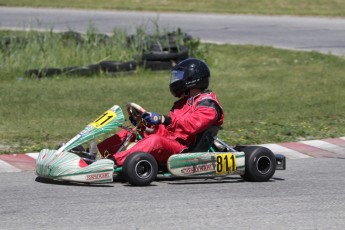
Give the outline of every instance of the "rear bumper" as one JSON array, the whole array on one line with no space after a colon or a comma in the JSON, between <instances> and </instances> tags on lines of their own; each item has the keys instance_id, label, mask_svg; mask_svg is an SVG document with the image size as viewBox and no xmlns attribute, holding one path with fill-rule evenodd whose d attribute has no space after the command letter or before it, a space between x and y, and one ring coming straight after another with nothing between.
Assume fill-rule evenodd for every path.
<instances>
[{"instance_id":1,"label":"rear bumper","mask_svg":"<svg viewBox=\"0 0 345 230\"><path fill-rule=\"evenodd\" d=\"M276 170L286 170L286 157L284 155L280 154L275 154L276 162Z\"/></svg>"}]
</instances>

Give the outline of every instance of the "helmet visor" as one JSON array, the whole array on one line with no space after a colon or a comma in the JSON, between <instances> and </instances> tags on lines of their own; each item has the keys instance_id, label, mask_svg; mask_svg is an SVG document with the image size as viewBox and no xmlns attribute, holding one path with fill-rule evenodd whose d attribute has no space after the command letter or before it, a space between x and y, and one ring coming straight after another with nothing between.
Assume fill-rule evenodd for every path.
<instances>
[{"instance_id":1,"label":"helmet visor","mask_svg":"<svg viewBox=\"0 0 345 230\"><path fill-rule=\"evenodd\" d=\"M170 83L171 84L177 81L185 79L184 78L184 71L175 70L171 72L171 76Z\"/></svg>"}]
</instances>

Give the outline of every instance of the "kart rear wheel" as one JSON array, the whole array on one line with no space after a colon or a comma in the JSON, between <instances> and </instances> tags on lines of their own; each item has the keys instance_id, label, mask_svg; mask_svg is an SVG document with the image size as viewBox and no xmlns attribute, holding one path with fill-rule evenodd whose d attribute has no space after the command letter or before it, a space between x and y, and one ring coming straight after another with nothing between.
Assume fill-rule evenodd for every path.
<instances>
[{"instance_id":1,"label":"kart rear wheel","mask_svg":"<svg viewBox=\"0 0 345 230\"><path fill-rule=\"evenodd\" d=\"M258 146L247 146L242 149L245 153L245 174L241 176L244 180L254 182L261 182L268 181L274 175L276 168L275 157L271 150L264 147Z\"/></svg>"},{"instance_id":2,"label":"kart rear wheel","mask_svg":"<svg viewBox=\"0 0 345 230\"><path fill-rule=\"evenodd\" d=\"M151 155L147 153L143 152L137 152L128 156L125 161L123 167L123 174L125 178L131 185L136 186L148 186L155 179L157 175L158 167L157 163L154 157Z\"/></svg>"}]
</instances>

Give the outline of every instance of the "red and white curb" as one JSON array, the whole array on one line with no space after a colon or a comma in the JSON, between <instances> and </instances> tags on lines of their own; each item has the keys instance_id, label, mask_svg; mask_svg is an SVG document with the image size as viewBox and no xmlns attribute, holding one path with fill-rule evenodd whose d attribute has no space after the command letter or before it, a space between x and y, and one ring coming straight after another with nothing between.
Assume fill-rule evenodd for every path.
<instances>
[{"instance_id":1,"label":"red and white curb","mask_svg":"<svg viewBox=\"0 0 345 230\"><path fill-rule=\"evenodd\" d=\"M16 172L27 171L31 171L35 169L35 159L37 158L38 154L39 153L28 153L24 154L0 154L0 173L3 172Z\"/></svg>"},{"instance_id":2,"label":"red and white curb","mask_svg":"<svg viewBox=\"0 0 345 230\"><path fill-rule=\"evenodd\" d=\"M277 144L266 144L260 145L268 148L275 153L279 153L285 155L289 159L315 158L320 157L333 157L331 158L340 157L345 157L345 137L341 137L339 138L326 139L318 140L314 140L295 142L289 142Z\"/></svg>"},{"instance_id":3,"label":"red and white curb","mask_svg":"<svg viewBox=\"0 0 345 230\"><path fill-rule=\"evenodd\" d=\"M294 142L290 142L275 144L265 144L259 145L269 148L273 153L285 155L287 159L319 158L321 157L338 158L345 158L345 137L338 138L331 138L319 140L313 140ZM0 172L10 172L33 171L35 168L35 160L39 153L27 153L25 154L13 154L9 155L5 154L0 154Z\"/></svg>"}]
</instances>

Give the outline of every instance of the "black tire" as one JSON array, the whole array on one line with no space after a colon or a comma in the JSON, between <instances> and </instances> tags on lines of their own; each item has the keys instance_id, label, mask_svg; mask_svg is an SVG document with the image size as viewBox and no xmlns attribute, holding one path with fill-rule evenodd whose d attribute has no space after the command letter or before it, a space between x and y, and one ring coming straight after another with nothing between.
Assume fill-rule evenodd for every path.
<instances>
[{"instance_id":1,"label":"black tire","mask_svg":"<svg viewBox=\"0 0 345 230\"><path fill-rule=\"evenodd\" d=\"M89 76L99 74L100 72L100 66L97 64L92 64L94 65L90 65L81 67L77 66L67 67L63 68L63 73L67 75L85 76Z\"/></svg>"},{"instance_id":2,"label":"black tire","mask_svg":"<svg viewBox=\"0 0 345 230\"><path fill-rule=\"evenodd\" d=\"M123 171L122 171L125 178L131 185L136 186L146 186L150 185L152 181L156 179L158 168L157 162L153 156L147 153L141 152L135 152L128 156L125 161L123 165Z\"/></svg>"},{"instance_id":3,"label":"black tire","mask_svg":"<svg viewBox=\"0 0 345 230\"><path fill-rule=\"evenodd\" d=\"M63 71L59 68L43 68L45 69L41 69L42 78L43 76L48 77L61 74L62 72Z\"/></svg>"},{"instance_id":4,"label":"black tire","mask_svg":"<svg viewBox=\"0 0 345 230\"><path fill-rule=\"evenodd\" d=\"M143 53L142 56L142 60L153 61L169 61L173 60L178 62L188 58L188 48L184 46L178 46L180 47L175 46L173 47L163 48L163 50L161 51L152 51L147 53Z\"/></svg>"},{"instance_id":5,"label":"black tire","mask_svg":"<svg viewBox=\"0 0 345 230\"><path fill-rule=\"evenodd\" d=\"M67 31L65 32L59 33L60 37L60 39L64 41L64 42L66 46L67 44L72 42L78 44L84 42L84 40L83 36L79 33L74 31Z\"/></svg>"},{"instance_id":6,"label":"black tire","mask_svg":"<svg viewBox=\"0 0 345 230\"><path fill-rule=\"evenodd\" d=\"M262 182L270 180L274 174L276 169L275 156L272 151L264 147L258 146L248 146L243 148L240 150L245 152L245 173L242 177L244 180L254 182Z\"/></svg>"},{"instance_id":7,"label":"black tire","mask_svg":"<svg viewBox=\"0 0 345 230\"><path fill-rule=\"evenodd\" d=\"M154 71L167 70L171 70L173 67L175 63L170 61L144 61L139 64L141 65L146 69L148 69Z\"/></svg>"},{"instance_id":8,"label":"black tire","mask_svg":"<svg viewBox=\"0 0 345 230\"><path fill-rule=\"evenodd\" d=\"M185 44L188 41L192 40L192 36L179 30L176 31L170 32L165 35L162 36L161 35L160 40L164 41L168 40L170 44L176 43L175 44L180 42L182 38Z\"/></svg>"},{"instance_id":9,"label":"black tire","mask_svg":"<svg viewBox=\"0 0 345 230\"><path fill-rule=\"evenodd\" d=\"M40 73L39 69L28 69L30 70L26 70L24 74L29 77L38 77L39 79L39 71Z\"/></svg>"},{"instance_id":10,"label":"black tire","mask_svg":"<svg viewBox=\"0 0 345 230\"><path fill-rule=\"evenodd\" d=\"M25 71L25 75L32 77L42 78L43 77L48 77L61 74L62 72L63 71L59 68L44 68L42 69L33 69L27 70Z\"/></svg>"},{"instance_id":11,"label":"black tire","mask_svg":"<svg viewBox=\"0 0 345 230\"><path fill-rule=\"evenodd\" d=\"M137 65L135 61L122 62L112 61L103 61L99 63L99 65L102 71L107 72L123 72L132 71L136 70Z\"/></svg>"}]
</instances>

